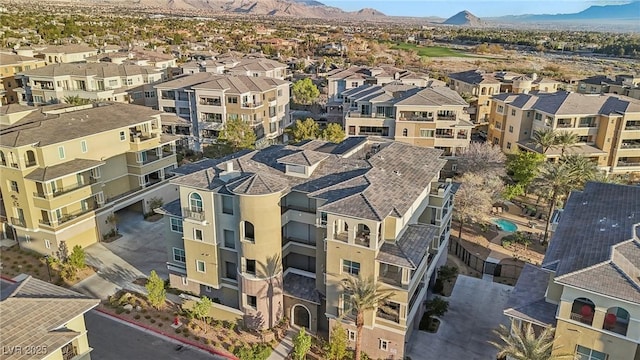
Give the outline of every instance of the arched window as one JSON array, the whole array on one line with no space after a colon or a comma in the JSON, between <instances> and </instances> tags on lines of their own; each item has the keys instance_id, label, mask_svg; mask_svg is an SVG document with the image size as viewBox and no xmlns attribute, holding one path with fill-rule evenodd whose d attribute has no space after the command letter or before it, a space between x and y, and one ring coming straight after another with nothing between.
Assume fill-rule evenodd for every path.
<instances>
[{"instance_id":1,"label":"arched window","mask_svg":"<svg viewBox=\"0 0 640 360\"><path fill-rule=\"evenodd\" d=\"M37 165L36 164L36 160L34 151L30 150L29 149L26 153L26 166L28 167Z\"/></svg>"},{"instance_id":2,"label":"arched window","mask_svg":"<svg viewBox=\"0 0 640 360\"><path fill-rule=\"evenodd\" d=\"M356 244L369 247L370 242L370 229L367 225L363 224L358 224L355 239Z\"/></svg>"},{"instance_id":3,"label":"arched window","mask_svg":"<svg viewBox=\"0 0 640 360\"><path fill-rule=\"evenodd\" d=\"M3 152L1 150L0 152L0 163L2 166L6 166L7 165L5 156Z\"/></svg>"},{"instance_id":4,"label":"arched window","mask_svg":"<svg viewBox=\"0 0 640 360\"><path fill-rule=\"evenodd\" d=\"M408 128L407 130L406 128L402 130L402 136L406 137L407 135L408 137Z\"/></svg>"},{"instance_id":5,"label":"arched window","mask_svg":"<svg viewBox=\"0 0 640 360\"><path fill-rule=\"evenodd\" d=\"M624 309L619 307L613 307L608 309L604 319L603 325L603 329L617 333L626 336L630 318L629 312Z\"/></svg>"},{"instance_id":6,"label":"arched window","mask_svg":"<svg viewBox=\"0 0 640 360\"><path fill-rule=\"evenodd\" d=\"M486 95L487 91L486 87L482 87L481 90L481 95Z\"/></svg>"},{"instance_id":7,"label":"arched window","mask_svg":"<svg viewBox=\"0 0 640 360\"><path fill-rule=\"evenodd\" d=\"M576 298L573 303L570 317L571 319L588 325L592 325L595 311L595 305L590 299L584 298Z\"/></svg>"},{"instance_id":8,"label":"arched window","mask_svg":"<svg viewBox=\"0 0 640 360\"><path fill-rule=\"evenodd\" d=\"M488 92L490 96L491 95L494 93L494 89L493 88L489 88Z\"/></svg>"},{"instance_id":9,"label":"arched window","mask_svg":"<svg viewBox=\"0 0 640 360\"><path fill-rule=\"evenodd\" d=\"M253 242L255 241L254 225L250 222L246 221L244 223L244 234L245 240Z\"/></svg>"},{"instance_id":10,"label":"arched window","mask_svg":"<svg viewBox=\"0 0 640 360\"><path fill-rule=\"evenodd\" d=\"M197 193L193 193L189 195L190 206L190 210L194 212L198 212L199 213L203 211L203 204L201 196Z\"/></svg>"}]
</instances>

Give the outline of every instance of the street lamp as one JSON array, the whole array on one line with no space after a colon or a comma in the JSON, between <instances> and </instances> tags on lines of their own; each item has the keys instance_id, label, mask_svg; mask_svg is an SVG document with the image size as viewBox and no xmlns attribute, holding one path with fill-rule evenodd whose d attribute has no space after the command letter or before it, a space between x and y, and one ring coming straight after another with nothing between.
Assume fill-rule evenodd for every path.
<instances>
[{"instance_id":1,"label":"street lamp","mask_svg":"<svg viewBox=\"0 0 640 360\"><path fill-rule=\"evenodd\" d=\"M45 255L45 260L47 268L49 278L49 282L53 281L52 280L50 268L50 262L49 264L50 255Z\"/></svg>"}]
</instances>

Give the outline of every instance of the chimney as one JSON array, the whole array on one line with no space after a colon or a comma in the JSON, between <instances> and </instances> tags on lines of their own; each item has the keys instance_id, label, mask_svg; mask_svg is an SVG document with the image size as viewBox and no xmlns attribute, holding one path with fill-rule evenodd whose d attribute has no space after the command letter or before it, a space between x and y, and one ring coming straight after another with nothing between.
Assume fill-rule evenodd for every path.
<instances>
[{"instance_id":1,"label":"chimney","mask_svg":"<svg viewBox=\"0 0 640 360\"><path fill-rule=\"evenodd\" d=\"M233 163L234 162L230 161L225 164L226 167L225 168L226 172L230 173L234 171L234 168Z\"/></svg>"}]
</instances>

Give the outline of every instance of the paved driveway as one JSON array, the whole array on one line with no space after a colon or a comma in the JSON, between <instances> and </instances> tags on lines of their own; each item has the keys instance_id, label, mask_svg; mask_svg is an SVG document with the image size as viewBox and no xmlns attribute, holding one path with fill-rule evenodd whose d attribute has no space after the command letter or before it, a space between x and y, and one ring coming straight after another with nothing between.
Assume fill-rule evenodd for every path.
<instances>
[{"instance_id":1,"label":"paved driveway","mask_svg":"<svg viewBox=\"0 0 640 360\"><path fill-rule=\"evenodd\" d=\"M105 299L120 289L127 289L145 293L144 287L132 283L135 279L148 276L151 270L155 270L161 277L165 278L169 275L166 266L167 256L163 232L163 221L151 222L145 221L141 214L125 210L118 213L118 229L122 237L112 243L98 243L86 248L87 263L96 268L97 273L72 287L81 292L100 298Z\"/></svg>"},{"instance_id":2,"label":"paved driveway","mask_svg":"<svg viewBox=\"0 0 640 360\"><path fill-rule=\"evenodd\" d=\"M463 360L495 360L497 350L491 345L486 342L490 340L496 341L499 339L491 332L501 323L508 323L502 312L512 287L468 276L460 275L457 280L452 295L448 298L449 304L449 310L442 318L438 332L434 334L417 330L413 333L409 346L408 354L412 359Z\"/></svg>"}]
</instances>

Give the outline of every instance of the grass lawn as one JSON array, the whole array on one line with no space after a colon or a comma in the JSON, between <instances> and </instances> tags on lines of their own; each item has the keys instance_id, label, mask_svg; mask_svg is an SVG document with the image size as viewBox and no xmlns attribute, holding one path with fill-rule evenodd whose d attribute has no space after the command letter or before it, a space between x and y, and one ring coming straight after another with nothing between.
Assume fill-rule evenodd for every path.
<instances>
[{"instance_id":1,"label":"grass lawn","mask_svg":"<svg viewBox=\"0 0 640 360\"><path fill-rule=\"evenodd\" d=\"M409 50L416 51L418 56L437 57L472 57L471 55L451 49L446 47L434 46L428 46L426 47L414 44L404 43L398 43L391 46L391 49L398 50Z\"/></svg>"}]
</instances>

